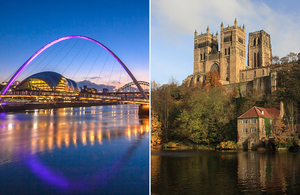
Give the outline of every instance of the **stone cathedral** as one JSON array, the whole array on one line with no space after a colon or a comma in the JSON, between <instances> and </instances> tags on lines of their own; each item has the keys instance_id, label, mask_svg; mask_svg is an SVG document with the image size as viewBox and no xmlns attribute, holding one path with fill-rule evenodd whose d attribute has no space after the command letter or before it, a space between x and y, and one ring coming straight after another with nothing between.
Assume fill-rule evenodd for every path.
<instances>
[{"instance_id":1,"label":"stone cathedral","mask_svg":"<svg viewBox=\"0 0 300 195\"><path fill-rule=\"evenodd\" d=\"M220 75L220 82L225 85L235 84L241 82L247 82L252 81L252 88L255 88L253 81L258 78L265 77L270 77L270 66L272 63L272 50L271 46L270 35L263 30L249 33L248 46L248 56L247 58L248 66L246 66L246 52L245 29L244 24L242 27L237 25L236 19L233 26L224 27L223 23L221 23L220 38L218 32L215 35L210 33L209 27L207 27L206 32L199 34L195 30L194 39L194 70L193 75L188 76L182 83L187 86L192 86L199 82L204 83L206 74L212 70L216 70ZM269 82L264 84L264 88L268 88L270 93L272 81L267 79L268 81L257 81L260 82ZM272 82L275 82L274 78ZM266 80L266 78L262 79Z\"/></svg>"}]
</instances>

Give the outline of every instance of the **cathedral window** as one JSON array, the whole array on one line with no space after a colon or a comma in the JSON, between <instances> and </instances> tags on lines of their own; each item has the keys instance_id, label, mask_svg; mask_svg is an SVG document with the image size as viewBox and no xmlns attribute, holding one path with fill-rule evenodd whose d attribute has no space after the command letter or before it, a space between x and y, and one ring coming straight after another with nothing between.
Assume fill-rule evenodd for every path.
<instances>
[{"instance_id":1,"label":"cathedral window","mask_svg":"<svg viewBox=\"0 0 300 195\"><path fill-rule=\"evenodd\" d=\"M214 63L211 67L210 71L215 70L219 73L220 73L220 69L218 64Z\"/></svg>"},{"instance_id":2,"label":"cathedral window","mask_svg":"<svg viewBox=\"0 0 300 195\"><path fill-rule=\"evenodd\" d=\"M264 70L262 70L262 75L264 75Z\"/></svg>"},{"instance_id":3,"label":"cathedral window","mask_svg":"<svg viewBox=\"0 0 300 195\"><path fill-rule=\"evenodd\" d=\"M204 61L205 59L205 52L204 54Z\"/></svg>"},{"instance_id":4,"label":"cathedral window","mask_svg":"<svg viewBox=\"0 0 300 195\"><path fill-rule=\"evenodd\" d=\"M243 39L239 37L238 40L242 45L243 43Z\"/></svg>"},{"instance_id":5,"label":"cathedral window","mask_svg":"<svg viewBox=\"0 0 300 195\"><path fill-rule=\"evenodd\" d=\"M230 48L228 48L228 55L230 55Z\"/></svg>"},{"instance_id":6,"label":"cathedral window","mask_svg":"<svg viewBox=\"0 0 300 195\"><path fill-rule=\"evenodd\" d=\"M259 53L258 51L257 56L257 66L259 67L260 66Z\"/></svg>"},{"instance_id":7,"label":"cathedral window","mask_svg":"<svg viewBox=\"0 0 300 195\"><path fill-rule=\"evenodd\" d=\"M256 71L254 71L254 77L256 77Z\"/></svg>"},{"instance_id":8,"label":"cathedral window","mask_svg":"<svg viewBox=\"0 0 300 195\"><path fill-rule=\"evenodd\" d=\"M257 43L257 45L260 45L260 38L258 38Z\"/></svg>"},{"instance_id":9,"label":"cathedral window","mask_svg":"<svg viewBox=\"0 0 300 195\"><path fill-rule=\"evenodd\" d=\"M227 49L225 49L225 55L227 55Z\"/></svg>"},{"instance_id":10,"label":"cathedral window","mask_svg":"<svg viewBox=\"0 0 300 195\"><path fill-rule=\"evenodd\" d=\"M256 67L256 53L254 53L254 67Z\"/></svg>"},{"instance_id":11,"label":"cathedral window","mask_svg":"<svg viewBox=\"0 0 300 195\"><path fill-rule=\"evenodd\" d=\"M201 59L202 61L202 54L200 54Z\"/></svg>"},{"instance_id":12,"label":"cathedral window","mask_svg":"<svg viewBox=\"0 0 300 195\"><path fill-rule=\"evenodd\" d=\"M256 44L256 39L254 38L253 42L253 46L257 45Z\"/></svg>"},{"instance_id":13,"label":"cathedral window","mask_svg":"<svg viewBox=\"0 0 300 195\"><path fill-rule=\"evenodd\" d=\"M227 42L232 41L232 36L230 36L232 35L228 36L224 38L224 42Z\"/></svg>"}]
</instances>

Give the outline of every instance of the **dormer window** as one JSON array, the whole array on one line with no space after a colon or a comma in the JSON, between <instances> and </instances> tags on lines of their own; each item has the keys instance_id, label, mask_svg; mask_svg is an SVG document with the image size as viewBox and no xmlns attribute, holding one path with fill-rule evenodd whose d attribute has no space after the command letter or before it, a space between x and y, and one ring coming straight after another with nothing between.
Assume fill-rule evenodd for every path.
<instances>
[{"instance_id":1,"label":"dormer window","mask_svg":"<svg viewBox=\"0 0 300 195\"><path fill-rule=\"evenodd\" d=\"M260 113L264 115L264 111L263 111L259 109L257 109Z\"/></svg>"}]
</instances>

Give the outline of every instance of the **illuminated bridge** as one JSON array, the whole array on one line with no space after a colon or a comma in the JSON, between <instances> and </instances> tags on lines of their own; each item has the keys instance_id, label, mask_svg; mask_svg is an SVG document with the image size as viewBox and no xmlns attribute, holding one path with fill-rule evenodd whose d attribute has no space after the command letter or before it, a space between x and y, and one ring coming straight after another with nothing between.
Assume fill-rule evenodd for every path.
<instances>
[{"instance_id":1,"label":"illuminated bridge","mask_svg":"<svg viewBox=\"0 0 300 195\"><path fill-rule=\"evenodd\" d=\"M91 38L83 36L76 35L72 35L59 38L47 44L30 57L16 72L10 79L1 91L0 96L0 101L2 105L7 104L7 98L15 98L25 100L45 100L43 101L36 101L36 103L46 103L50 101L59 102L78 102L82 103L99 102L119 102L148 105L150 100L148 98L149 92L145 92L141 85L148 85L149 88L149 83L142 81L137 81L135 77L127 67L116 54L114 54L111 50L101 43ZM71 93L67 91L62 92L57 90L49 91L19 90L12 89L12 86L18 77L26 68L32 61L53 45L58 43L70 39L79 39L88 41L93 43L101 47L109 53L118 63L126 72L131 79L133 81L129 83L120 88L117 92L109 93L89 93L75 92ZM122 90L133 85L137 87L137 91L133 92L126 92ZM65 82L69 82L70 86L75 86L74 81L70 79L65 79ZM35 76L31 76L32 78Z\"/></svg>"}]
</instances>

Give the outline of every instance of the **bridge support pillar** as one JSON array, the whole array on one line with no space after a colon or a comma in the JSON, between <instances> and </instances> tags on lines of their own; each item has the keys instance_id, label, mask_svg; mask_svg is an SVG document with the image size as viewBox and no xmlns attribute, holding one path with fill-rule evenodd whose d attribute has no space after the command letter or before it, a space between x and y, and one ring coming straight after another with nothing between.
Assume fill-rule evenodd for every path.
<instances>
[{"instance_id":1,"label":"bridge support pillar","mask_svg":"<svg viewBox=\"0 0 300 195\"><path fill-rule=\"evenodd\" d=\"M140 104L142 105L139 105L139 116L145 117L149 117L149 105L144 104Z\"/></svg>"}]
</instances>

